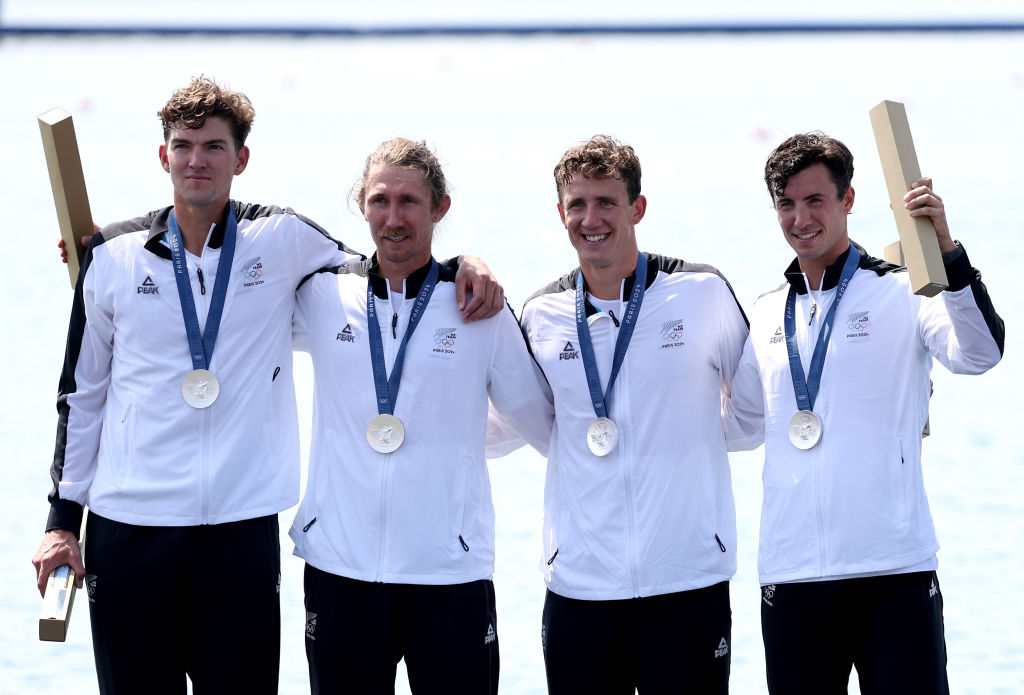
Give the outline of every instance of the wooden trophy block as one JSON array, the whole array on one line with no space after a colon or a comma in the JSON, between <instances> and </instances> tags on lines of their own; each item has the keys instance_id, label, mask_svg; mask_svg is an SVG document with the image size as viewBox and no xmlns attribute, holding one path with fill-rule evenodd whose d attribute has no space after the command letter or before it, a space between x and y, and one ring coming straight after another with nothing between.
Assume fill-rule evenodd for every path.
<instances>
[{"instance_id":1,"label":"wooden trophy block","mask_svg":"<svg viewBox=\"0 0 1024 695\"><path fill-rule=\"evenodd\" d=\"M60 230L66 249L71 286L75 287L85 251L80 242L81 237L93 234L93 224L76 137L71 115L59 108L54 108L38 117L39 124Z\"/></svg>"},{"instance_id":2,"label":"wooden trophy block","mask_svg":"<svg viewBox=\"0 0 1024 695\"><path fill-rule=\"evenodd\" d=\"M70 619L72 607L76 589L74 572L69 565L62 565L51 572L47 584L39 620L39 640L65 642Z\"/></svg>"},{"instance_id":3,"label":"wooden trophy block","mask_svg":"<svg viewBox=\"0 0 1024 695\"><path fill-rule=\"evenodd\" d=\"M903 198L921 174L904 105L898 102L883 101L869 112L903 252L914 292L919 295L933 297L947 287L948 283L935 231L931 220L926 217L910 217Z\"/></svg>"}]
</instances>

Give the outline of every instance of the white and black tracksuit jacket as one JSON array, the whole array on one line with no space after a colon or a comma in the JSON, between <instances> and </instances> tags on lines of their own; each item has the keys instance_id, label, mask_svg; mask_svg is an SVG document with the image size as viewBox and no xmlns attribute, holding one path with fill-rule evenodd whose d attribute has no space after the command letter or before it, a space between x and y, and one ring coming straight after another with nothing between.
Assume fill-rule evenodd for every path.
<instances>
[{"instance_id":1,"label":"white and black tracksuit jacket","mask_svg":"<svg viewBox=\"0 0 1024 695\"><path fill-rule=\"evenodd\" d=\"M737 421L728 409L727 398L747 333L747 321L727 281L712 267L649 255L646 292L634 332L612 392L609 416L619 427L618 447L604 458L590 453L586 441L587 429L595 417L579 347L575 317L575 285L578 268L530 298L523 309L522 327L553 391L556 417L550 448L545 493L543 568L549 590L567 598L605 600L650 596L705 587L730 579L736 568L736 523L727 448L753 448L761 443L761 420ZM617 320L587 302L587 315L602 386L607 386L618 328ZM617 314L628 304L633 276L623 282Z\"/></svg>"},{"instance_id":2,"label":"white and black tracksuit jacket","mask_svg":"<svg viewBox=\"0 0 1024 695\"><path fill-rule=\"evenodd\" d=\"M307 489L290 532L296 554L321 571L369 582L446 585L491 578L494 568L494 515L485 452L488 423L488 401L528 441L544 454L550 436L553 414L539 369L531 356L511 308L487 320L465 323L455 304L454 270L442 265L439 281L408 344L394 414L405 427L405 442L391 454L378 453L366 442L366 427L378 413L368 335L367 280L371 281L388 375L392 374L396 354L406 332L411 309L429 270L429 264L408 276L403 287L388 287L372 260L313 275L299 290L294 329L295 348L311 352L315 374L314 417Z\"/></svg>"},{"instance_id":3,"label":"white and black tracksuit jacket","mask_svg":"<svg viewBox=\"0 0 1024 695\"><path fill-rule=\"evenodd\" d=\"M295 290L304 277L318 269L361 258L328 237L322 229L288 209L230 202L230 211L238 220L237 241L220 329L210 369L221 383L218 401L205 410L188 407L181 395L182 380L193 368L169 249L165 239L171 207L107 227L95 236L84 262L76 290L58 402L59 424L51 475L55 483L47 529L79 530L84 505L105 517L128 524L160 526L215 524L275 514L297 503L300 471L296 408L292 376L291 327ZM215 226L200 258L187 254L188 272L200 324L204 326L216 277L224 230Z\"/></svg>"},{"instance_id":4,"label":"white and black tracksuit jacket","mask_svg":"<svg viewBox=\"0 0 1024 695\"><path fill-rule=\"evenodd\" d=\"M822 422L822 438L815 447L802 452L788 440L788 422L797 410L783 324L788 288L795 288L796 337L805 374L824 318L835 297L838 279L848 251L827 268L818 291L811 291L795 260L786 271L787 283L757 299L751 317L750 336L735 383L734 407L766 414L766 438L763 505L760 527L759 572L762 585L794 581L888 574L934 568L934 555L938 547L922 477L922 430L927 418L930 394L929 376L934 358L956 374L981 374L1002 358L1004 329L978 273L960 247L944 257L950 287L932 299L914 295L906 270L869 257L860 247L861 260L835 314L819 390L813 409Z\"/></svg>"}]
</instances>

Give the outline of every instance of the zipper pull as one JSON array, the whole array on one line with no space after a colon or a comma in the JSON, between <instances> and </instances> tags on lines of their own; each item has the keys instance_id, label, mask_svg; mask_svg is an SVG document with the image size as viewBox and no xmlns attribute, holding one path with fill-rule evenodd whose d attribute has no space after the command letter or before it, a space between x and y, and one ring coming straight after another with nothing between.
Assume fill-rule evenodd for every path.
<instances>
[{"instance_id":1,"label":"zipper pull","mask_svg":"<svg viewBox=\"0 0 1024 695\"><path fill-rule=\"evenodd\" d=\"M613 321L615 326L618 328L621 325L615 316L614 312L610 309L609 308L608 313Z\"/></svg>"},{"instance_id":2,"label":"zipper pull","mask_svg":"<svg viewBox=\"0 0 1024 695\"><path fill-rule=\"evenodd\" d=\"M812 325L811 324L816 313L817 308L817 304L815 303L814 303L811 310L808 325Z\"/></svg>"},{"instance_id":3,"label":"zipper pull","mask_svg":"<svg viewBox=\"0 0 1024 695\"><path fill-rule=\"evenodd\" d=\"M197 267L197 274L201 289L201 294L204 295L206 294L205 282L204 281L204 276L201 268Z\"/></svg>"},{"instance_id":4,"label":"zipper pull","mask_svg":"<svg viewBox=\"0 0 1024 695\"><path fill-rule=\"evenodd\" d=\"M391 317L391 337L398 341L398 314L393 314Z\"/></svg>"}]
</instances>

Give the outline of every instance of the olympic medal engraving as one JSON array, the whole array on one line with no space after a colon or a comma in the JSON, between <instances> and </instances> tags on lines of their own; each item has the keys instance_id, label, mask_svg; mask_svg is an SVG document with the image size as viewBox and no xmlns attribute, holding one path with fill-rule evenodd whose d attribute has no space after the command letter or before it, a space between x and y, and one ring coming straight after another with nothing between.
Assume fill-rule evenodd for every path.
<instances>
[{"instance_id":1,"label":"olympic medal engraving","mask_svg":"<svg viewBox=\"0 0 1024 695\"><path fill-rule=\"evenodd\" d=\"M594 420L588 428L587 435L587 443L589 448L592 453L598 456L605 456L616 448L618 437L618 429L614 422L608 418L601 417Z\"/></svg>"},{"instance_id":2,"label":"olympic medal engraving","mask_svg":"<svg viewBox=\"0 0 1024 695\"><path fill-rule=\"evenodd\" d=\"M400 420L391 414L380 414L371 420L366 430L367 441L374 450L380 453L390 453L395 451L403 444L405 434L404 427Z\"/></svg>"},{"instance_id":3,"label":"olympic medal engraving","mask_svg":"<svg viewBox=\"0 0 1024 695\"><path fill-rule=\"evenodd\" d=\"M812 448L820 441L822 434L822 425L820 420L814 412L809 410L800 410L792 416L789 425L789 438L792 444L798 449L805 450Z\"/></svg>"},{"instance_id":4,"label":"olympic medal engraving","mask_svg":"<svg viewBox=\"0 0 1024 695\"><path fill-rule=\"evenodd\" d=\"M206 369L197 369L190 372L183 381L181 388L182 395L187 404L194 408L200 409L207 408L215 402L219 394L219 384L214 374Z\"/></svg>"}]
</instances>

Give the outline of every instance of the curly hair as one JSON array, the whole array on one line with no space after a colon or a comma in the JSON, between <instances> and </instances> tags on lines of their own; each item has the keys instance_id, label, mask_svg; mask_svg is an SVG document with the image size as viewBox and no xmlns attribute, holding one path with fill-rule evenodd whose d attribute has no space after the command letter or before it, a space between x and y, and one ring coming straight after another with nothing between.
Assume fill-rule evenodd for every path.
<instances>
[{"instance_id":1,"label":"curly hair","mask_svg":"<svg viewBox=\"0 0 1024 695\"><path fill-rule=\"evenodd\" d=\"M382 142L366 159L362 175L352 188L352 198L362 211L365 200L366 187L371 169L376 165L409 168L419 171L423 176L425 184L431 191L433 209L437 209L443 197L448 194L448 186L438 158L424 141L415 141L398 137Z\"/></svg>"},{"instance_id":2,"label":"curly hair","mask_svg":"<svg viewBox=\"0 0 1024 695\"><path fill-rule=\"evenodd\" d=\"M189 129L198 129L203 127L207 119L213 117L224 117L230 123L236 148L240 149L244 145L254 119L254 110L248 97L244 93L232 91L220 86L211 79L201 75L193 79L189 85L176 91L162 109L157 114L162 124L164 140L168 140L172 128L183 126Z\"/></svg>"},{"instance_id":3,"label":"curly hair","mask_svg":"<svg viewBox=\"0 0 1024 695\"><path fill-rule=\"evenodd\" d=\"M587 141L567 150L553 170L558 195L560 202L565 185L569 184L574 175L579 175L589 178L603 179L611 177L621 180L625 186L631 204L640 196L641 169L639 160L631 146L623 144L609 136L598 134Z\"/></svg>"},{"instance_id":4,"label":"curly hair","mask_svg":"<svg viewBox=\"0 0 1024 695\"><path fill-rule=\"evenodd\" d=\"M826 166L837 189L839 198L843 197L850 186L854 172L853 155L843 143L818 131L793 135L779 145L770 155L765 165L765 181L773 202L783 196L788 180L794 175L814 164L821 163Z\"/></svg>"}]
</instances>

